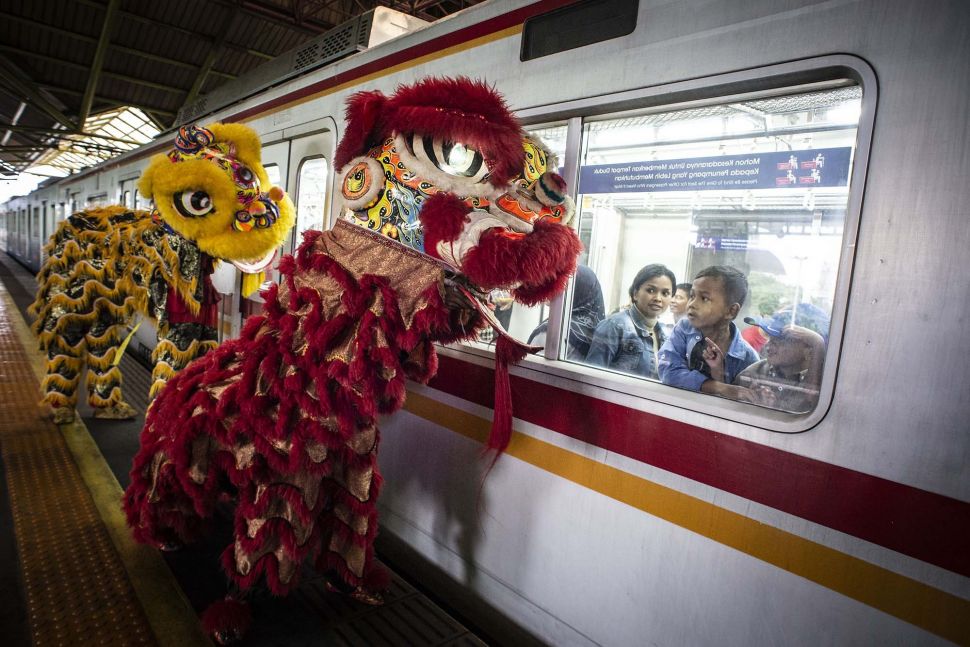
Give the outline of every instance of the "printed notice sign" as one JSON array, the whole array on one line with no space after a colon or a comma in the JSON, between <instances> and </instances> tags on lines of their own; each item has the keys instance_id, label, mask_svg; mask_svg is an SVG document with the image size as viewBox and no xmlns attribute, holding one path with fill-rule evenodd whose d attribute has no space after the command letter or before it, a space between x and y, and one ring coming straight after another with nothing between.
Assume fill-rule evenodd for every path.
<instances>
[{"instance_id":1,"label":"printed notice sign","mask_svg":"<svg viewBox=\"0 0 970 647\"><path fill-rule=\"evenodd\" d=\"M613 164L583 166L580 172L579 193L587 194L638 192L829 187L847 186L852 149L847 147L776 152L768 152L710 157L644 161Z\"/></svg>"}]
</instances>

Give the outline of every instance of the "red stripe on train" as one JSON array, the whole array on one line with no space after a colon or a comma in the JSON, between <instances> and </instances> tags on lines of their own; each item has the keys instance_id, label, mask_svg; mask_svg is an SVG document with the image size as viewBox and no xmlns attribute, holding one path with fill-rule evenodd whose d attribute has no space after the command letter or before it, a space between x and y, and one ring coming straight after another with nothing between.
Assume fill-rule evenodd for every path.
<instances>
[{"instance_id":1,"label":"red stripe on train","mask_svg":"<svg viewBox=\"0 0 970 647\"><path fill-rule=\"evenodd\" d=\"M391 54L379 59L309 85L228 117L225 121L239 121L284 105L309 95L315 94L379 71L451 47L521 24L529 18L568 5L573 4L576 0L545 0L487 20ZM462 70L456 70L454 74L460 74Z\"/></svg>"},{"instance_id":2,"label":"red stripe on train","mask_svg":"<svg viewBox=\"0 0 970 647\"><path fill-rule=\"evenodd\" d=\"M970 577L970 550L966 549L970 531L970 504L962 501L658 416L512 375L511 380L514 417L828 527ZM494 391L493 370L441 355L439 369L429 386L491 409Z\"/></svg>"}]
</instances>

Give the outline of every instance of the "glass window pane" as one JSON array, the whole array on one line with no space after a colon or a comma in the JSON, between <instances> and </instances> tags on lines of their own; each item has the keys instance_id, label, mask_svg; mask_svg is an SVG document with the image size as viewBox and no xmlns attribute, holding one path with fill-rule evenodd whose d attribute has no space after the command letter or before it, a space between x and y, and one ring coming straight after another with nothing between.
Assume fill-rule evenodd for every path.
<instances>
[{"instance_id":1,"label":"glass window pane","mask_svg":"<svg viewBox=\"0 0 970 647\"><path fill-rule=\"evenodd\" d=\"M281 179L281 172L278 164L268 164L264 167L268 175L270 183L270 186L277 186L282 188Z\"/></svg>"},{"instance_id":2,"label":"glass window pane","mask_svg":"<svg viewBox=\"0 0 970 647\"><path fill-rule=\"evenodd\" d=\"M862 90L853 86L686 110L586 122L584 127L579 190L580 234L587 249L581 262L591 269L603 291L606 318L597 325L591 349L584 362L611 370L794 412L810 411L815 405L836 285ZM690 282L700 274L690 305L685 305L663 269L668 269L680 284ZM710 267L731 267L747 279L747 295L741 300L730 272Z\"/></svg>"},{"instance_id":3,"label":"glass window pane","mask_svg":"<svg viewBox=\"0 0 970 647\"><path fill-rule=\"evenodd\" d=\"M490 296L490 300L495 307L495 315L512 336L521 340L532 340L529 342L540 346L545 343L546 320L549 314L548 302L529 307L512 302L511 292L504 290L494 290ZM526 132L531 136L538 139L550 151L553 161L547 164L548 170L561 173L566 145L566 125L525 128ZM492 332L489 328L481 333L479 339L487 342L492 340Z\"/></svg>"},{"instance_id":4,"label":"glass window pane","mask_svg":"<svg viewBox=\"0 0 970 647\"><path fill-rule=\"evenodd\" d=\"M297 214L297 233L300 234L309 229L323 230L324 224L326 195L327 191L328 163L325 158L312 158L301 161L298 179ZM298 235L297 240L303 238Z\"/></svg>"}]
</instances>

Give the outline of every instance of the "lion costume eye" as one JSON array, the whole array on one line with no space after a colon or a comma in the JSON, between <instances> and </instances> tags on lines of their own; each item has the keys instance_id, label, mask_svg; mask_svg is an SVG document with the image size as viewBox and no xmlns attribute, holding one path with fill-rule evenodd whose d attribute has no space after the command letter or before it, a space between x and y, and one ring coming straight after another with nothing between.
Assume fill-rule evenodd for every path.
<instances>
[{"instance_id":1,"label":"lion costume eye","mask_svg":"<svg viewBox=\"0 0 970 647\"><path fill-rule=\"evenodd\" d=\"M246 186L250 186L256 181L256 177L252 170L251 170L245 166L239 165L234 171L235 179L237 183Z\"/></svg>"},{"instance_id":2,"label":"lion costume eye","mask_svg":"<svg viewBox=\"0 0 970 647\"><path fill-rule=\"evenodd\" d=\"M178 192L173 195L173 202L176 209L182 217L191 218L196 218L206 216L214 210L214 206L210 197L205 191L197 191L187 192Z\"/></svg>"},{"instance_id":3,"label":"lion costume eye","mask_svg":"<svg viewBox=\"0 0 970 647\"><path fill-rule=\"evenodd\" d=\"M488 173L488 169L480 152L460 142L451 142L439 139L426 138L419 134L413 134L409 143L414 155L429 162L442 171L450 175L470 179L476 182L481 181Z\"/></svg>"}]
</instances>

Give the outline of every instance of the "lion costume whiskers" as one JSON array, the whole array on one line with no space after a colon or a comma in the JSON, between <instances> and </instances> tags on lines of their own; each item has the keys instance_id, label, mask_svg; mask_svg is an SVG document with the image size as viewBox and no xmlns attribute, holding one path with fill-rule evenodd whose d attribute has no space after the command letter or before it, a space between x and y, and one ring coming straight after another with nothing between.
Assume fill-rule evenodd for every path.
<instances>
[{"instance_id":1,"label":"lion costume whiskers","mask_svg":"<svg viewBox=\"0 0 970 647\"><path fill-rule=\"evenodd\" d=\"M123 504L137 540L166 548L198 538L226 494L235 502L233 539L222 554L222 566L237 589L246 589L263 580L275 594L286 594L298 584L302 564L326 573L333 587L363 602L378 603L387 577L372 555L381 480L377 469L378 415L394 412L404 404L407 378L425 383L437 370L435 344L471 337L485 325L498 325L482 301L486 289L509 288L519 302L532 304L558 293L574 270L581 244L566 223L574 210L543 146L526 136L499 96L489 86L464 79L431 79L401 88L390 98L373 91L354 95L348 103L347 126L334 162L343 169L341 191L350 212L330 230L307 232L297 254L280 262L281 282L266 291L264 312L248 320L240 339L225 343L172 378L149 411ZM496 402L496 423L490 447L503 450L511 430L505 362L520 360L526 349L499 330L497 381L505 402ZM245 606L235 593L203 614L205 628L219 640L231 639L244 629Z\"/></svg>"},{"instance_id":2,"label":"lion costume whiskers","mask_svg":"<svg viewBox=\"0 0 970 647\"><path fill-rule=\"evenodd\" d=\"M254 277L271 259L294 223L293 205L280 188L272 187L260 160L260 142L252 130L240 124L214 124L206 128L188 127L180 130L173 151L154 156L139 182L139 191L153 200L154 211L130 210L119 205L76 212L60 224L44 249L46 259L37 278L39 289L31 311L37 318L33 326L48 357L43 401L52 408L56 423L73 420L79 382L86 365L89 402L98 418L130 418L136 413L122 398L121 373L117 366L127 326L137 312L154 320L158 330L150 395L155 395L174 373L217 345L217 296L210 279L215 258L238 263Z\"/></svg>"}]
</instances>

